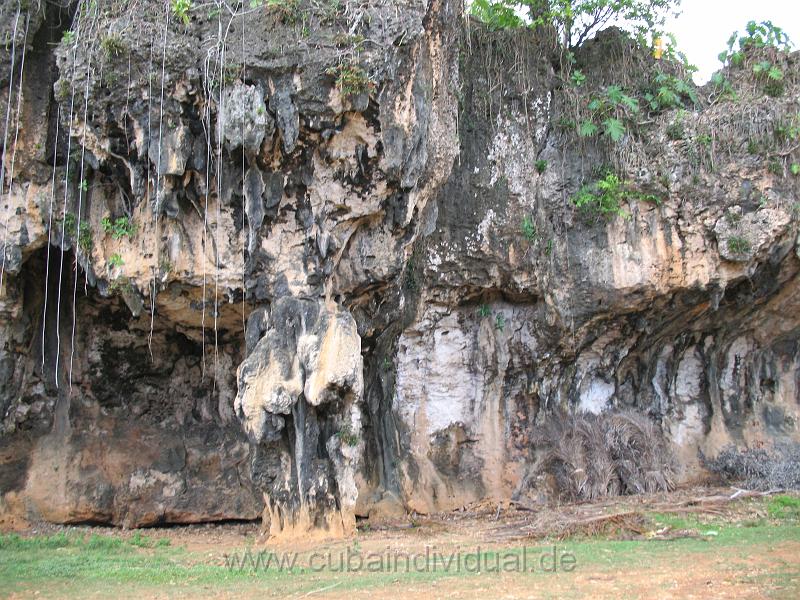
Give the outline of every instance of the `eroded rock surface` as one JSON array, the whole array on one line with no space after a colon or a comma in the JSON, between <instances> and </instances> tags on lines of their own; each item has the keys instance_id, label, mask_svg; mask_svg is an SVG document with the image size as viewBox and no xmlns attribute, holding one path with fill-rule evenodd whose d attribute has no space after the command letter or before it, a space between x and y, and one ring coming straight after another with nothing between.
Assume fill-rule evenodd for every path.
<instances>
[{"instance_id":1,"label":"eroded rock surface","mask_svg":"<svg viewBox=\"0 0 800 600\"><path fill-rule=\"evenodd\" d=\"M474 500L547 499L537 472L538 434L558 414L623 410L646 416L673 448L680 480L704 475L700 459L731 443L743 447L799 439L800 395L798 211L797 144L798 54L776 56L785 75L783 95L768 97L747 70L726 70L739 101L706 86L686 108L648 111L643 96L659 63L616 31L602 33L575 54L587 80L580 89L564 86L555 40L545 31L492 32L464 18L458 0L347 0L334 12L323 2L299 2L295 13L269 6L240 12L192 10L188 26L168 13L166 3L105 1L50 7L3 5L0 24L11 43L0 49L0 107L9 107L0 210L3 249L0 285L0 520L100 521L129 526L261 517L274 536L319 530L337 536L353 532L356 515L377 519L458 507ZM620 141L577 135L581 106L613 84L640 98L642 112ZM580 212L570 198L611 171L625 183L618 217Z\"/></svg>"},{"instance_id":2,"label":"eroded rock surface","mask_svg":"<svg viewBox=\"0 0 800 600\"><path fill-rule=\"evenodd\" d=\"M363 447L360 405L363 398L363 364L360 339L353 316L340 307L286 297L273 303L266 332L238 369L239 392L235 407L245 429L264 454L268 467L260 474L268 483L265 493L265 522L274 536L285 534L295 535L318 527L339 534L355 532L354 508L357 497L355 474Z\"/></svg>"}]
</instances>

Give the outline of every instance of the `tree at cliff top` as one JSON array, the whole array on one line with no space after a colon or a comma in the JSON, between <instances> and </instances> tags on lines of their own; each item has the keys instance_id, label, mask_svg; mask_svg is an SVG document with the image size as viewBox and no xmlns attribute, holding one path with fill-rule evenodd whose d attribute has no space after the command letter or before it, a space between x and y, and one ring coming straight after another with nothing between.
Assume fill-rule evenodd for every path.
<instances>
[{"instance_id":1,"label":"tree at cliff top","mask_svg":"<svg viewBox=\"0 0 800 600\"><path fill-rule=\"evenodd\" d=\"M526 26L535 27L549 23L556 27L564 47L571 48L578 46L599 30L613 22L620 22L640 36L659 33L668 15L677 11L681 0L472 0L469 4L470 13L493 28L508 28Z\"/></svg>"}]
</instances>

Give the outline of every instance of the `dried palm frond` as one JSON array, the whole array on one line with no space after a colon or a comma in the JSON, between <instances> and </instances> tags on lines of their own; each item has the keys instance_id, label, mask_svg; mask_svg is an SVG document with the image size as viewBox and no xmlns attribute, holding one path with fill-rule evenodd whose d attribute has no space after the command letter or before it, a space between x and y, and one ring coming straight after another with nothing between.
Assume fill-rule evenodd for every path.
<instances>
[{"instance_id":1,"label":"dried palm frond","mask_svg":"<svg viewBox=\"0 0 800 600\"><path fill-rule=\"evenodd\" d=\"M658 428L646 416L632 412L615 412L597 415L559 413L551 416L533 439L540 455L533 470L523 482L523 486L546 477L550 481L557 496L563 500L592 500L607 496L648 493L673 489L672 462L668 447Z\"/></svg>"}]
</instances>

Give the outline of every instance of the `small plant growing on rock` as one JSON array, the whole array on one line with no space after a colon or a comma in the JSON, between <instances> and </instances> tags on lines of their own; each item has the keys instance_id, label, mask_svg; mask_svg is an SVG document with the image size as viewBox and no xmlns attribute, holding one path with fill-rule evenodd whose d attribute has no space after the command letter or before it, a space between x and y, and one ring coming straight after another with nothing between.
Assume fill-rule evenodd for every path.
<instances>
[{"instance_id":1,"label":"small plant growing on rock","mask_svg":"<svg viewBox=\"0 0 800 600\"><path fill-rule=\"evenodd\" d=\"M578 87L582 85L586 81L586 77L581 70L577 69L571 74L570 80L573 86Z\"/></svg>"},{"instance_id":2,"label":"small plant growing on rock","mask_svg":"<svg viewBox=\"0 0 800 600\"><path fill-rule=\"evenodd\" d=\"M783 176L783 167L778 159L774 159L769 162L768 167L769 172L775 175L779 176Z\"/></svg>"},{"instance_id":3,"label":"small plant growing on rock","mask_svg":"<svg viewBox=\"0 0 800 600\"><path fill-rule=\"evenodd\" d=\"M790 172L791 170L792 175L796 176L800 175L800 163L792 163L790 167Z\"/></svg>"},{"instance_id":4,"label":"small plant growing on rock","mask_svg":"<svg viewBox=\"0 0 800 600\"><path fill-rule=\"evenodd\" d=\"M65 30L62 35L62 39L61 42L66 45L72 45L76 40L76 33L71 30Z\"/></svg>"},{"instance_id":5,"label":"small plant growing on rock","mask_svg":"<svg viewBox=\"0 0 800 600\"><path fill-rule=\"evenodd\" d=\"M412 254L410 259L405 268L404 275L403 285L405 289L411 292L416 292L419 288L419 283L417 280L416 274L417 254L415 250Z\"/></svg>"},{"instance_id":6,"label":"small plant growing on rock","mask_svg":"<svg viewBox=\"0 0 800 600\"><path fill-rule=\"evenodd\" d=\"M129 280L127 277L118 277L109 283L108 289L109 293L116 294L123 294L131 292L133 289Z\"/></svg>"},{"instance_id":7,"label":"small plant growing on rock","mask_svg":"<svg viewBox=\"0 0 800 600\"><path fill-rule=\"evenodd\" d=\"M731 100L736 100L737 95L731 83L722 72L715 72L711 79L711 82L714 87L714 92L717 98L727 98Z\"/></svg>"},{"instance_id":8,"label":"small plant growing on rock","mask_svg":"<svg viewBox=\"0 0 800 600\"><path fill-rule=\"evenodd\" d=\"M299 0L254 0L258 3L257 6L265 5L267 9L280 15L281 20L287 24L293 24L302 19L302 12L299 5ZM254 1L251 0L251 7Z\"/></svg>"},{"instance_id":9,"label":"small plant growing on rock","mask_svg":"<svg viewBox=\"0 0 800 600\"><path fill-rule=\"evenodd\" d=\"M479 307L478 312L479 317L484 318L488 318L491 314L491 310L488 304L484 303Z\"/></svg>"},{"instance_id":10,"label":"small plant growing on rock","mask_svg":"<svg viewBox=\"0 0 800 600\"><path fill-rule=\"evenodd\" d=\"M537 236L537 231L534 223L530 216L524 216L521 226L521 229L524 236L529 242L534 242Z\"/></svg>"},{"instance_id":11,"label":"small plant growing on rock","mask_svg":"<svg viewBox=\"0 0 800 600\"><path fill-rule=\"evenodd\" d=\"M122 55L126 49L125 45L120 36L111 33L110 35L103 37L100 44L101 48L108 58L116 57Z\"/></svg>"},{"instance_id":12,"label":"small plant growing on rock","mask_svg":"<svg viewBox=\"0 0 800 600\"><path fill-rule=\"evenodd\" d=\"M336 65L327 69L326 73L335 78L335 86L345 95L356 95L364 93L372 94L376 86L364 69L355 63L347 61L343 61Z\"/></svg>"},{"instance_id":13,"label":"small plant growing on rock","mask_svg":"<svg viewBox=\"0 0 800 600\"><path fill-rule=\"evenodd\" d=\"M189 12L193 7L192 0L170 0L170 7L173 15L177 18L182 21L184 25L188 26L190 22Z\"/></svg>"},{"instance_id":14,"label":"small plant growing on rock","mask_svg":"<svg viewBox=\"0 0 800 600\"><path fill-rule=\"evenodd\" d=\"M682 107L688 102L694 105L698 104L699 100L694 87L689 81L682 79L670 74L658 71L653 78L651 85L651 89L644 94L646 100L650 108L653 112L659 112L673 108Z\"/></svg>"},{"instance_id":15,"label":"small plant growing on rock","mask_svg":"<svg viewBox=\"0 0 800 600\"><path fill-rule=\"evenodd\" d=\"M70 96L71 90L69 82L65 79L60 79L58 82L55 93L55 96L58 101L63 102L67 100Z\"/></svg>"},{"instance_id":16,"label":"small plant growing on rock","mask_svg":"<svg viewBox=\"0 0 800 600\"><path fill-rule=\"evenodd\" d=\"M741 222L742 216L740 213L729 209L726 211L725 216L726 221L732 226L736 226L737 224Z\"/></svg>"},{"instance_id":17,"label":"small plant growing on rock","mask_svg":"<svg viewBox=\"0 0 800 600\"><path fill-rule=\"evenodd\" d=\"M114 268L119 267L124 265L124 262L120 254L114 252L109 258L108 263L109 267Z\"/></svg>"},{"instance_id":18,"label":"small plant growing on rock","mask_svg":"<svg viewBox=\"0 0 800 600\"><path fill-rule=\"evenodd\" d=\"M505 318L503 314L499 312L496 316L495 321L495 329L499 331L503 331L505 326Z\"/></svg>"},{"instance_id":19,"label":"small plant growing on rock","mask_svg":"<svg viewBox=\"0 0 800 600\"><path fill-rule=\"evenodd\" d=\"M747 254L751 250L751 246L748 240L740 236L731 236L727 241L728 250L734 254Z\"/></svg>"},{"instance_id":20,"label":"small plant growing on rock","mask_svg":"<svg viewBox=\"0 0 800 600\"><path fill-rule=\"evenodd\" d=\"M558 128L564 131L572 130L576 128L576 124L574 120L570 119L567 117L561 117L557 123Z\"/></svg>"},{"instance_id":21,"label":"small plant growing on rock","mask_svg":"<svg viewBox=\"0 0 800 600\"><path fill-rule=\"evenodd\" d=\"M584 185L572 199L573 204L585 215L594 220L607 219L618 216L627 218L628 214L622 209L622 203L631 196L625 183L616 174L609 172L601 179L590 185Z\"/></svg>"},{"instance_id":22,"label":"small plant growing on rock","mask_svg":"<svg viewBox=\"0 0 800 600\"><path fill-rule=\"evenodd\" d=\"M342 424L342 426L336 434L336 435L343 444L353 447L358 445L359 441L358 437L352 429L351 425L348 423Z\"/></svg>"},{"instance_id":23,"label":"small plant growing on rock","mask_svg":"<svg viewBox=\"0 0 800 600\"><path fill-rule=\"evenodd\" d=\"M542 174L546 172L548 165L548 161L543 159L542 159L535 161L535 168L538 174Z\"/></svg>"},{"instance_id":24,"label":"small plant growing on rock","mask_svg":"<svg viewBox=\"0 0 800 600\"><path fill-rule=\"evenodd\" d=\"M173 266L171 262L166 258L162 258L159 263L159 269L162 274L170 274L173 270Z\"/></svg>"},{"instance_id":25,"label":"small plant growing on rock","mask_svg":"<svg viewBox=\"0 0 800 600\"><path fill-rule=\"evenodd\" d=\"M778 66L773 64L769 61L761 61L753 65L753 72L759 81L764 81L764 93L771 97L779 97L783 95L784 91L784 73Z\"/></svg>"},{"instance_id":26,"label":"small plant growing on rock","mask_svg":"<svg viewBox=\"0 0 800 600\"><path fill-rule=\"evenodd\" d=\"M74 214L70 212L66 212L62 220L62 227L65 235L71 238L75 236L76 230L76 218Z\"/></svg>"},{"instance_id":27,"label":"small plant growing on rock","mask_svg":"<svg viewBox=\"0 0 800 600\"><path fill-rule=\"evenodd\" d=\"M86 223L81 223L78 235L78 246L85 254L89 254L93 247L93 234L91 226Z\"/></svg>"},{"instance_id":28,"label":"small plant growing on rock","mask_svg":"<svg viewBox=\"0 0 800 600\"><path fill-rule=\"evenodd\" d=\"M674 121L667 127L666 132L668 139L672 141L677 141L682 140L685 136L685 128L683 123L680 118L676 118L676 120Z\"/></svg>"},{"instance_id":29,"label":"small plant growing on rock","mask_svg":"<svg viewBox=\"0 0 800 600\"><path fill-rule=\"evenodd\" d=\"M639 112L639 105L637 100L624 92L621 87L614 85L609 85L602 95L593 97L588 104L588 108L591 114L590 119L582 121L578 128L579 135L583 137L591 137L601 132L609 137L615 142L620 141L626 132L626 127L623 122L623 118Z\"/></svg>"},{"instance_id":30,"label":"small plant growing on rock","mask_svg":"<svg viewBox=\"0 0 800 600\"><path fill-rule=\"evenodd\" d=\"M122 216L113 221L108 217L104 217L101 221L101 225L105 233L111 235L114 240L118 240L124 237L131 237L135 234L137 229L136 224L131 221L127 216Z\"/></svg>"},{"instance_id":31,"label":"small plant growing on rock","mask_svg":"<svg viewBox=\"0 0 800 600\"><path fill-rule=\"evenodd\" d=\"M711 135L707 134L699 134L696 138L696 142L701 146L705 147L709 147L712 143L712 139Z\"/></svg>"},{"instance_id":32,"label":"small plant growing on rock","mask_svg":"<svg viewBox=\"0 0 800 600\"><path fill-rule=\"evenodd\" d=\"M90 253L93 247L93 233L90 225L84 222L78 227L76 216L70 212L66 212L62 220L60 219L64 234L64 236L76 241L78 249L87 254Z\"/></svg>"}]
</instances>

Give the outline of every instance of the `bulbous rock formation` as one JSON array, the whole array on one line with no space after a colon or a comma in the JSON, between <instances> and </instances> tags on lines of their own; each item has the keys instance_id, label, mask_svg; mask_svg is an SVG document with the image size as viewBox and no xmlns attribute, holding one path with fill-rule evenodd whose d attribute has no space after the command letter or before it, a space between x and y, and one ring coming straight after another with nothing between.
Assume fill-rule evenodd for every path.
<instances>
[{"instance_id":1,"label":"bulbous rock formation","mask_svg":"<svg viewBox=\"0 0 800 600\"><path fill-rule=\"evenodd\" d=\"M355 529L354 509L357 496L355 474L363 447L359 404L363 398L363 365L360 340L354 319L344 308L284 296L272 305L263 335L238 369L238 393L235 403L236 411L249 435L275 468L267 468L262 475L269 483L265 492L264 521L272 535L293 534L318 528L337 534L353 533Z\"/></svg>"}]
</instances>

